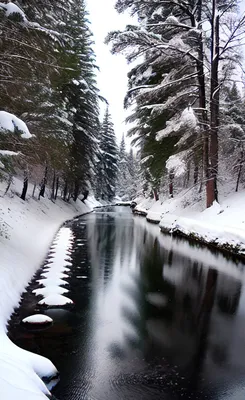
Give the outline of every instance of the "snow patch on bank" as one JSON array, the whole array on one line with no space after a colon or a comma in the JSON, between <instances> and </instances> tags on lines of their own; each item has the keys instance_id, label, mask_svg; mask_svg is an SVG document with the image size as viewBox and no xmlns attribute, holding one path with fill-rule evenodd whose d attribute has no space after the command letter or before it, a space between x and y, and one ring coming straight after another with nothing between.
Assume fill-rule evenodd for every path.
<instances>
[{"instance_id":1,"label":"snow patch on bank","mask_svg":"<svg viewBox=\"0 0 245 400\"><path fill-rule=\"evenodd\" d=\"M219 247L230 249L240 254L245 255L245 215L244 211L245 197L245 190L235 193L230 193L227 197L221 196L220 203L215 202L210 208L206 209L200 195L193 190L189 190L182 193L175 198L162 200L157 202L153 199L140 201L135 209L137 211L145 210L147 220L152 222L159 223L162 230L172 233L177 232L209 244L213 244Z\"/></svg>"}]
</instances>

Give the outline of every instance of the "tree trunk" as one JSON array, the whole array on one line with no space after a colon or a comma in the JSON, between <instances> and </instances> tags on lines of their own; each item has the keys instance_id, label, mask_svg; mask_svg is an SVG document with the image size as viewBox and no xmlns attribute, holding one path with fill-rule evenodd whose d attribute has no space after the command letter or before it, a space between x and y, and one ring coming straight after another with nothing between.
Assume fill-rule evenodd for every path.
<instances>
[{"instance_id":1,"label":"tree trunk","mask_svg":"<svg viewBox=\"0 0 245 400\"><path fill-rule=\"evenodd\" d=\"M35 182L33 187L32 198L34 198L35 194L36 186L36 182Z\"/></svg>"},{"instance_id":2,"label":"tree trunk","mask_svg":"<svg viewBox=\"0 0 245 400\"><path fill-rule=\"evenodd\" d=\"M174 175L171 171L170 173L169 176L169 194L170 198L173 198L173 183Z\"/></svg>"},{"instance_id":3,"label":"tree trunk","mask_svg":"<svg viewBox=\"0 0 245 400\"><path fill-rule=\"evenodd\" d=\"M82 200L83 203L87 198L89 194L89 192L90 191L86 190L83 192L83 196L84 196Z\"/></svg>"},{"instance_id":4,"label":"tree trunk","mask_svg":"<svg viewBox=\"0 0 245 400\"><path fill-rule=\"evenodd\" d=\"M156 188L154 188L153 191L155 201L158 201L159 200L159 196L158 192Z\"/></svg>"},{"instance_id":5,"label":"tree trunk","mask_svg":"<svg viewBox=\"0 0 245 400\"><path fill-rule=\"evenodd\" d=\"M63 196L63 200L66 201L66 199L68 191L68 181L66 178L65 183Z\"/></svg>"},{"instance_id":6,"label":"tree trunk","mask_svg":"<svg viewBox=\"0 0 245 400\"><path fill-rule=\"evenodd\" d=\"M26 168L24 171L23 189L20 198L25 201L26 197L26 195L28 187L28 172Z\"/></svg>"},{"instance_id":7,"label":"tree trunk","mask_svg":"<svg viewBox=\"0 0 245 400\"><path fill-rule=\"evenodd\" d=\"M199 170L198 163L195 163L194 170L194 177L193 175L194 181L194 185L196 185L198 181Z\"/></svg>"},{"instance_id":8,"label":"tree trunk","mask_svg":"<svg viewBox=\"0 0 245 400\"><path fill-rule=\"evenodd\" d=\"M240 179L242 170L243 162L244 152L242 147L242 149L240 155L240 159L238 173L236 185L236 189L235 191L237 192L239 187Z\"/></svg>"},{"instance_id":9,"label":"tree trunk","mask_svg":"<svg viewBox=\"0 0 245 400\"><path fill-rule=\"evenodd\" d=\"M11 173L8 178L8 182L4 195L6 195L13 181L13 177Z\"/></svg>"},{"instance_id":10,"label":"tree trunk","mask_svg":"<svg viewBox=\"0 0 245 400\"><path fill-rule=\"evenodd\" d=\"M211 206L215 200L218 201L217 179L218 169L218 138L219 116L219 80L218 76L219 58L219 16L217 13L217 7L216 0L212 0L212 22L211 45L211 78L210 101L210 133L209 156L210 160L209 171L209 176L207 184L207 207Z\"/></svg>"},{"instance_id":11,"label":"tree trunk","mask_svg":"<svg viewBox=\"0 0 245 400\"><path fill-rule=\"evenodd\" d=\"M76 201L78 197L80 188L79 181L76 179L74 183L74 187L73 200Z\"/></svg>"},{"instance_id":12,"label":"tree trunk","mask_svg":"<svg viewBox=\"0 0 245 400\"><path fill-rule=\"evenodd\" d=\"M40 201L40 197L44 197L45 193L46 186L47 180L48 168L46 164L44 176L41 184L41 187L39 195L39 199Z\"/></svg>"},{"instance_id":13,"label":"tree trunk","mask_svg":"<svg viewBox=\"0 0 245 400\"><path fill-rule=\"evenodd\" d=\"M54 200L55 198L55 192L56 176L56 172L54 168L53 172L53 176L52 187L51 199Z\"/></svg>"},{"instance_id":14,"label":"tree trunk","mask_svg":"<svg viewBox=\"0 0 245 400\"><path fill-rule=\"evenodd\" d=\"M54 198L56 201L58 192L59 186L59 178L57 175L56 181L56 185Z\"/></svg>"}]
</instances>

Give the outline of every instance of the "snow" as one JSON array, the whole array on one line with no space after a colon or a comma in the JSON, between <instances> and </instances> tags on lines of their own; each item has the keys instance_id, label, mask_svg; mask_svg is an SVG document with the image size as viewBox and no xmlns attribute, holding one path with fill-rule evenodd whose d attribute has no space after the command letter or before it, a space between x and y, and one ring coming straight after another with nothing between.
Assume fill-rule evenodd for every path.
<instances>
[{"instance_id":1,"label":"snow","mask_svg":"<svg viewBox=\"0 0 245 400\"><path fill-rule=\"evenodd\" d=\"M23 121L17 117L13 114L4 111L0 111L0 131L4 132L9 132L16 133L16 131L22 132L21 133L21 137L25 139L31 138L32 136L30 133L28 128L24 121ZM1 7L1 2L0 5Z\"/></svg>"},{"instance_id":2,"label":"snow","mask_svg":"<svg viewBox=\"0 0 245 400\"><path fill-rule=\"evenodd\" d=\"M176 178L177 176L177 178L183 175L186 171L186 159L189 153L185 151L184 151L177 154L175 154L169 157L166 163L166 167L168 171L173 173Z\"/></svg>"},{"instance_id":3,"label":"snow","mask_svg":"<svg viewBox=\"0 0 245 400\"><path fill-rule=\"evenodd\" d=\"M220 203L214 202L211 208L206 209L204 203L198 199L201 197L193 189L184 191L172 199L165 198L156 202L154 199L141 199L135 209L140 211L145 210L147 220L152 222L159 223L160 228L171 233L178 232L188 236L193 236L208 244L214 244L218 247L231 247L241 254L245 256L245 216L244 212L245 190L235 193L231 193L225 197L220 194Z\"/></svg>"},{"instance_id":4,"label":"snow","mask_svg":"<svg viewBox=\"0 0 245 400\"><path fill-rule=\"evenodd\" d=\"M47 297L50 293L50 292L54 294L64 294L69 292L69 290L59 286L54 286L56 285L52 286L51 286L33 290L33 294L34 292L38 297L38 295L42 295L43 297Z\"/></svg>"},{"instance_id":5,"label":"snow","mask_svg":"<svg viewBox=\"0 0 245 400\"><path fill-rule=\"evenodd\" d=\"M53 254L51 260L49 259L45 266L44 265L45 271L40 275L45 278L37 281L44 286L44 290L38 290L32 291L38 295L43 295L44 299L37 303L41 305L54 306L60 306L68 304L73 303L71 300L63 296L64 290L59 288L60 286L69 284L64 279L70 278L68 274L64 273L64 270L69 271L68 265L69 266L73 264L70 262L71 258L69 254L69 250L71 246L74 239L71 229L67 227L62 227L59 231L51 247L51 254Z\"/></svg>"},{"instance_id":6,"label":"snow","mask_svg":"<svg viewBox=\"0 0 245 400\"><path fill-rule=\"evenodd\" d=\"M47 399L46 395L51 395L48 389L41 379L43 377L57 377L58 372L52 363L47 359L41 356L29 352L19 348L11 342L6 335L1 335L0 366L0 377L1 397L5 400L11 400L15 399L22 400L36 400ZM50 385L50 390L55 382L54 381Z\"/></svg>"},{"instance_id":7,"label":"snow","mask_svg":"<svg viewBox=\"0 0 245 400\"><path fill-rule=\"evenodd\" d=\"M0 2L0 8L2 8L5 12L6 17L8 17L14 14L18 14L22 17L23 21L27 21L26 17L24 13L18 6L11 2L10 2L7 4Z\"/></svg>"},{"instance_id":8,"label":"snow","mask_svg":"<svg viewBox=\"0 0 245 400\"><path fill-rule=\"evenodd\" d=\"M51 323L53 322L52 318L49 317L45 315L41 314L37 314L30 316L23 319L22 322L28 324L42 324Z\"/></svg>"},{"instance_id":9,"label":"snow","mask_svg":"<svg viewBox=\"0 0 245 400\"><path fill-rule=\"evenodd\" d=\"M73 304L73 301L70 299L62 295L58 294L52 294L39 301L38 304L43 305L51 306L55 307L62 306L70 304Z\"/></svg>"},{"instance_id":10,"label":"snow","mask_svg":"<svg viewBox=\"0 0 245 400\"><path fill-rule=\"evenodd\" d=\"M20 154L17 152L6 150L0 150L0 155L7 156L12 156Z\"/></svg>"},{"instance_id":11,"label":"snow","mask_svg":"<svg viewBox=\"0 0 245 400\"><path fill-rule=\"evenodd\" d=\"M0 296L0 379L1 397L6 400L37 400L46 399L45 393L49 392L40 377L57 375L57 371L53 364L45 358L22 350L13 344L6 335L6 326L9 318L14 309L19 303L22 292L40 266L54 236L63 222L83 213L90 212L95 206L100 204L91 197L83 203L79 200L75 203L68 204L59 199L54 203L46 198L39 200L33 199L27 196L27 201L21 200L19 196L22 190L22 183L18 178L13 178L13 183L7 195L5 195L6 183L0 182L0 252L1 256L0 277L1 287ZM33 186L29 185L28 193L32 193ZM44 278L46 286L50 286L51 278L48 283ZM57 287L57 279L51 285ZM47 291L40 294L47 296ZM51 258L48 263L53 263ZM52 288L52 293L56 292Z\"/></svg>"},{"instance_id":12,"label":"snow","mask_svg":"<svg viewBox=\"0 0 245 400\"><path fill-rule=\"evenodd\" d=\"M184 109L180 116L176 117L174 117L168 121L167 120L166 126L167 127L158 132L156 136L156 140L160 141L164 138L177 133L181 130L185 131L186 130L190 130L197 129L198 123L198 121L195 115L194 111L192 107L187 107L189 108Z\"/></svg>"}]
</instances>

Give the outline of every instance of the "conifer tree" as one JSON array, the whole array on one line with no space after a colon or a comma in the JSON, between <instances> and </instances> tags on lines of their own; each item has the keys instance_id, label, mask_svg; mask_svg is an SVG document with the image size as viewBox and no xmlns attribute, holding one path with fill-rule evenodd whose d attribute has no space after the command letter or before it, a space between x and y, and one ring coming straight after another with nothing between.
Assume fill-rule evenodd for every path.
<instances>
[{"instance_id":1,"label":"conifer tree","mask_svg":"<svg viewBox=\"0 0 245 400\"><path fill-rule=\"evenodd\" d=\"M97 198L111 202L115 196L116 184L118 172L118 148L116 142L114 129L108 107L107 107L103 121L100 131L99 146L100 150L98 156L97 166L96 189Z\"/></svg>"}]
</instances>

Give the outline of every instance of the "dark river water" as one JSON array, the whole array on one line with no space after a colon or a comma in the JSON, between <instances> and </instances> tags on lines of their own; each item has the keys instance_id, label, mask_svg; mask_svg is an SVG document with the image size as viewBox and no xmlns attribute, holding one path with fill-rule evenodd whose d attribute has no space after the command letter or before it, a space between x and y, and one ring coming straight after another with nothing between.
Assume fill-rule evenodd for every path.
<instances>
[{"instance_id":1,"label":"dark river water","mask_svg":"<svg viewBox=\"0 0 245 400\"><path fill-rule=\"evenodd\" d=\"M53 393L58 400L167 400L184 399L245 400L245 300L243 263L229 259L220 254L161 233L158 226L148 224L144 218L133 216L127 207L114 207L88 215L68 224L75 236L71 254L73 264L69 281L70 297L76 304L71 310L53 309L43 311L54 319L54 324L51 328L37 332L29 332L19 325L20 318L27 315L36 304L30 290L24 296L23 304L10 323L9 336L19 346L50 358L59 370L61 379Z\"/></svg>"}]
</instances>

